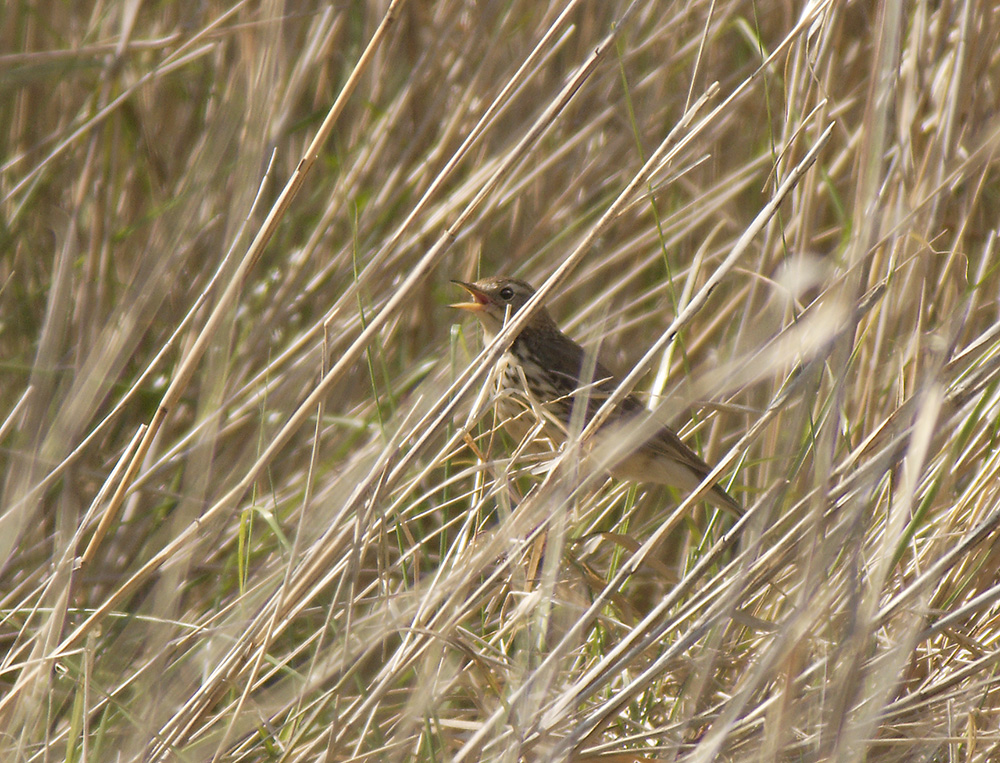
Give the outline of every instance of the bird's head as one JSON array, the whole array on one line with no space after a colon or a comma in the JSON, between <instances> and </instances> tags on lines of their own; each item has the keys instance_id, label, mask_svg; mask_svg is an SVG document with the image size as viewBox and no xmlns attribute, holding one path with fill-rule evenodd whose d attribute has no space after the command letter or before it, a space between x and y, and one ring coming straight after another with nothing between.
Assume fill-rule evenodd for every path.
<instances>
[{"instance_id":1,"label":"bird's head","mask_svg":"<svg viewBox=\"0 0 1000 763\"><path fill-rule=\"evenodd\" d=\"M535 292L531 285L521 280L504 277L490 277L471 283L452 281L463 287L472 297L474 301L451 304L451 306L474 313L489 334L496 335L504 325L505 317L514 315L525 305ZM554 322L545 308L539 308L534 314L524 330L556 328Z\"/></svg>"}]
</instances>

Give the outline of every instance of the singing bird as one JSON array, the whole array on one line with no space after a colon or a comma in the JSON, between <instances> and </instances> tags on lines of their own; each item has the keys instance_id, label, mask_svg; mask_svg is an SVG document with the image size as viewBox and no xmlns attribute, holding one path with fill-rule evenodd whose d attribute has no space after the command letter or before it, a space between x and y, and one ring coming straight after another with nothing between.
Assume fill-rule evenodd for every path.
<instances>
[{"instance_id":1,"label":"singing bird","mask_svg":"<svg viewBox=\"0 0 1000 763\"><path fill-rule=\"evenodd\" d=\"M542 307L537 310L500 359L499 379L501 399L523 399L528 409L544 415L546 434L556 441L564 441L569 430L574 403L585 402L584 420L588 422L618 385L618 380L602 365L588 360L584 349L560 330L548 312ZM634 482L660 484L691 491L711 472L710 467L667 426L663 426L611 467L612 476ZM504 277L489 277L473 283L454 281L472 296L472 301L451 305L473 313L483 325L488 340L499 332L507 320L524 306L536 291L525 281ZM628 394L602 425L594 437L621 432L622 426L648 412L633 395ZM716 483L705 496L710 503L739 517L743 512L741 506Z\"/></svg>"}]
</instances>

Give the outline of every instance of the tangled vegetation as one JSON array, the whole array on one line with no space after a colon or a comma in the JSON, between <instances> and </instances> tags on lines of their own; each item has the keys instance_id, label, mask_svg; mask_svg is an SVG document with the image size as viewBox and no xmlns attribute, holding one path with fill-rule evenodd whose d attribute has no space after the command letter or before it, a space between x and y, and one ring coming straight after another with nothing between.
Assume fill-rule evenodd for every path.
<instances>
[{"instance_id":1,"label":"tangled vegetation","mask_svg":"<svg viewBox=\"0 0 1000 763\"><path fill-rule=\"evenodd\" d=\"M0 299L2 491L0 529L0 758L19 761L275 760L990 761L1000 758L998 530L1000 359L1000 172L1000 18L990 3L763 2L370 0L342 3L40 3L1 9ZM473 321L446 306L463 295L450 281L504 272L533 282L562 327L610 366L711 464L749 512L737 524L689 494L619 482L579 458L587 434L558 449L538 436L518 441L497 425L491 369L510 333L485 346Z\"/></svg>"}]
</instances>

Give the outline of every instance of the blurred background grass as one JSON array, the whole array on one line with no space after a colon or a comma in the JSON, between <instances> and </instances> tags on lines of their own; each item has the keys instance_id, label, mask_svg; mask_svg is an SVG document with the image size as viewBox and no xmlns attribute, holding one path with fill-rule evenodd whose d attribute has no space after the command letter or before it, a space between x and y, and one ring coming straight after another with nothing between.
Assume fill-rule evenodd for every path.
<instances>
[{"instance_id":1,"label":"blurred background grass","mask_svg":"<svg viewBox=\"0 0 1000 763\"><path fill-rule=\"evenodd\" d=\"M263 252L244 274L240 261L383 19L389 3L7 4L0 12L0 318L3 492L0 519L0 752L9 760L584 760L996 760L997 432L998 17L989 3L435 2L412 0L401 7ZM481 346L477 330L444 306L460 296L448 279L507 272L539 285L569 261L548 307L569 333L627 373L689 303L699 305L641 383L706 459L728 463L726 484L752 511L736 532L705 508L675 510L682 497L577 474L568 456L549 474L544 442L526 450L492 429L490 386L482 374L459 394ZM157 427L119 513L82 563L136 440L173 382L179 394ZM675 139L680 148L608 226L599 221L686 112L716 82L719 89ZM734 264L724 261L778 187L831 124L830 142Z\"/></svg>"}]
</instances>

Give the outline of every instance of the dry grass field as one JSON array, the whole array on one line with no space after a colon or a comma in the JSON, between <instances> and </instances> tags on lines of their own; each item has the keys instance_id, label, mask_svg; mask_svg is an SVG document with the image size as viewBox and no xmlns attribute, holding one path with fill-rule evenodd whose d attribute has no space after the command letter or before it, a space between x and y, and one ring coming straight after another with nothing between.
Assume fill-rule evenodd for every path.
<instances>
[{"instance_id":1,"label":"dry grass field","mask_svg":"<svg viewBox=\"0 0 1000 763\"><path fill-rule=\"evenodd\" d=\"M1000 761L1000 54L1000 15L992 2L493 0L75 4L6 2L0 17L0 753L2 761ZM498 427L493 368L517 324L486 345L474 318L447 307L464 296L451 282L497 273L531 280L563 329L609 366L718 471L748 513L736 523L692 494L614 480L583 454L587 430L560 445Z\"/></svg>"}]
</instances>

